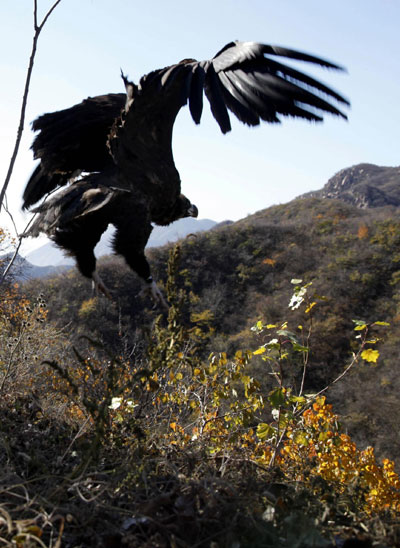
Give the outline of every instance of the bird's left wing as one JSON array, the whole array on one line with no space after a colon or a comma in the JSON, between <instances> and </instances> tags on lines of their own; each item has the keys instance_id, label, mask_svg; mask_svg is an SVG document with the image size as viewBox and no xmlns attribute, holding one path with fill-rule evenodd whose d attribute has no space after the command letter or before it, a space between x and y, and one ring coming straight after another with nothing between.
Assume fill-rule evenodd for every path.
<instances>
[{"instance_id":1,"label":"bird's left wing","mask_svg":"<svg viewBox=\"0 0 400 548\"><path fill-rule=\"evenodd\" d=\"M281 47L267 45L254 42L232 42L219 51L212 60L198 63L193 66L193 73L187 96L192 117L196 123L200 122L202 107L200 90L203 86L213 114L223 133L229 132L231 128L228 110L234 113L241 122L251 126L258 125L261 120L272 123L280 122L279 115L298 117L313 121L322 121L325 112L345 118L347 117L335 104L349 105L347 99L323 83L304 73L288 65L282 63L277 58L281 57L318 65L328 68L342 70L338 65L320 58L301 52Z\"/></svg>"},{"instance_id":2,"label":"bird's left wing","mask_svg":"<svg viewBox=\"0 0 400 548\"><path fill-rule=\"evenodd\" d=\"M235 42L227 43L211 60L201 61L186 59L177 64L146 74L136 86L123 76L127 92L127 98L124 116L111 133L110 146L117 166L123 164L123 155L119 154L118 149L137 151L136 157L142 159L158 150L160 157L172 160L171 142L173 125L180 108L188 103L193 120L198 124L202 116L204 92L209 102L212 113L224 134L231 130L229 110L243 123L252 126L259 124L261 120L271 123L280 122L280 116L290 116L321 122L325 113L347 118L337 105L349 106L348 100L325 84L294 68L279 61L280 57L342 71L340 66L324 59L295 50L252 42Z\"/></svg>"},{"instance_id":3,"label":"bird's left wing","mask_svg":"<svg viewBox=\"0 0 400 548\"><path fill-rule=\"evenodd\" d=\"M109 145L114 161L126 179L128 187L133 185L151 197L157 195L159 204L180 192L179 175L174 165L172 151L172 132L175 119L181 107L188 104L194 122L199 124L202 113L204 92L209 102L212 113L224 134L231 130L229 110L242 122L251 126L258 125L261 120L272 123L280 122L279 116L291 116L321 122L325 113L347 118L336 104L349 105L347 100L325 84L298 70L277 60L282 57L333 69L342 69L338 65L317 57L294 50L252 42L231 42L218 52L213 59L206 61L186 59L174 65L150 73L142 77L137 87L123 75L127 94L125 109L121 117L115 123L109 137Z\"/></svg>"}]
</instances>

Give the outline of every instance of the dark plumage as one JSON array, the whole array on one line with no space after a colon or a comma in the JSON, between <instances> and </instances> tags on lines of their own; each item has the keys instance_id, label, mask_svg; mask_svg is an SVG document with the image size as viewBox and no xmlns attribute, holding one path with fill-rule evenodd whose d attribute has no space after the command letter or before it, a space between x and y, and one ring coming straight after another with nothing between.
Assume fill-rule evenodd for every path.
<instances>
[{"instance_id":1,"label":"dark plumage","mask_svg":"<svg viewBox=\"0 0 400 548\"><path fill-rule=\"evenodd\" d=\"M279 116L292 116L320 122L324 113L347 118L334 103L350 104L342 96L315 79L279 62L281 56L336 69L341 67L322 59L292 50L250 42L232 42L224 47L212 60L200 62L190 59L143 76L137 86L123 76L127 94L112 94L90 98L68 109L43 115L34 121L33 129L39 132L32 145L35 158L41 160L25 187L23 207L27 209L56 188L72 183L36 209L38 215L27 235L36 236L41 232L47 233L55 243L73 255L82 274L94 279L99 288L107 292L95 270L96 263L93 249L110 222L116 227L114 250L124 256L129 266L151 285L154 297L160 295L152 281L144 251L153 223L165 225L185 216L197 216L197 209L181 194L179 174L174 164L171 145L174 121L181 107L188 103L193 120L200 123L204 91L210 104L212 113L224 134L231 129L228 111L233 112L240 121L251 126L258 125L261 120L272 123L280 122ZM89 173L77 181L76 177L82 172Z\"/></svg>"}]
</instances>

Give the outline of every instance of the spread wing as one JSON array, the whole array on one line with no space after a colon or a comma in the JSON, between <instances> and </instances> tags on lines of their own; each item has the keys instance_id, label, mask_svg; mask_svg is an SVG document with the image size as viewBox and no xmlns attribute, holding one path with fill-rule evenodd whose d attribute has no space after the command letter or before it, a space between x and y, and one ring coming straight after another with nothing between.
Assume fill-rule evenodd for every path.
<instances>
[{"instance_id":1,"label":"spread wing","mask_svg":"<svg viewBox=\"0 0 400 548\"><path fill-rule=\"evenodd\" d=\"M188 103L193 120L199 124L202 114L204 93L209 101L212 113L224 134L231 130L229 110L244 124L252 126L259 124L261 120L272 123L280 121L279 116L293 116L312 121L322 121L324 113L347 118L335 104L349 104L346 99L321 82L277 60L280 56L340 70L340 67L328 61L297 51L251 42L232 42L223 48L213 59L201 62L190 59L186 59L175 65L152 72L142 78L137 87L123 76L127 92L126 106L122 116L114 125L109 138L109 146L115 162L129 187L129 181L151 198L156 196L159 203L167 205L180 191L179 175L173 162L172 145L172 133L175 119L181 107Z\"/></svg>"},{"instance_id":2,"label":"spread wing","mask_svg":"<svg viewBox=\"0 0 400 548\"><path fill-rule=\"evenodd\" d=\"M125 104L126 95L122 93L105 95L89 98L70 108L40 116L32 124L33 130L39 132L33 141L32 148L35 160L40 158L40 162L34 171L27 184L23 196L23 208L30 207L50 192L58 187L66 184L82 171L89 172L101 171L113 165L112 159L109 154L106 144L108 134L115 118L119 116Z\"/></svg>"},{"instance_id":3,"label":"spread wing","mask_svg":"<svg viewBox=\"0 0 400 548\"><path fill-rule=\"evenodd\" d=\"M314 78L279 61L279 56L342 71L341 67L327 60L294 50L252 42L231 42L218 52L213 59L200 62L188 59L170 67L152 72L142 78L138 88L126 81L128 97L127 106L131 103L130 98L136 100L138 95L154 94L149 102L149 107L156 106L157 115L161 109L172 108L174 121L178 109L188 102L191 114L196 124L200 122L203 106L203 92L205 92L211 106L211 110L223 133L231 130L228 109L242 122L251 126L258 125L261 120L272 123L280 122L279 116L290 116L302 118L312 121L322 121L324 114L328 113L347 119L346 115L338 108L337 104L349 105L348 100L331 88Z\"/></svg>"},{"instance_id":4,"label":"spread wing","mask_svg":"<svg viewBox=\"0 0 400 548\"><path fill-rule=\"evenodd\" d=\"M142 78L137 87L124 77L127 94L113 94L87 99L80 104L60 112L43 115L34 122L33 129L40 132L33 144L34 155L41 160L28 183L24 195L24 207L29 207L50 191L67 183L80 171L101 171L115 164L120 175L120 184L127 189L134 187L147 196L155 219L168 213L180 191L179 175L173 162L172 145L172 132L175 119L181 107L188 104L194 123L200 123L202 113L204 93L209 101L212 113L223 133L231 130L229 111L233 113L241 122L250 126L258 125L262 121L277 124L281 117L290 116L321 122L325 113L346 118L339 106L349 105L347 100L325 84L280 61L281 57L334 69L342 69L329 61L294 50L252 42L231 42L218 52L213 59L206 61L187 59L169 67L151 72ZM120 111L125 107L121 117Z\"/></svg>"},{"instance_id":5,"label":"spread wing","mask_svg":"<svg viewBox=\"0 0 400 548\"><path fill-rule=\"evenodd\" d=\"M211 61L199 63L194 67L194 90L191 85L188 97L189 105L194 121L199 123L201 114L201 102L199 88L203 79L205 91L211 106L211 110L223 133L231 131L228 109L242 122L251 126L258 125L261 120L272 123L281 121L279 116L291 116L313 121L322 121L325 112L345 118L345 114L334 103L350 104L345 98L321 82L281 62L277 58L282 57L319 65L323 67L341 70L341 67L323 59L290 49L251 42L232 42L224 47Z\"/></svg>"}]
</instances>

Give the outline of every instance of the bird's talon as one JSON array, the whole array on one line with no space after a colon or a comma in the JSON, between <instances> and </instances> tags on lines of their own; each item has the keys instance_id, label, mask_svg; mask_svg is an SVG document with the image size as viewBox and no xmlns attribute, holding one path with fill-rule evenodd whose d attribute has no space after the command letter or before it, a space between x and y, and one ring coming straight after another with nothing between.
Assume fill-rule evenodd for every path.
<instances>
[{"instance_id":1,"label":"bird's talon","mask_svg":"<svg viewBox=\"0 0 400 548\"><path fill-rule=\"evenodd\" d=\"M154 309L159 305L166 310L169 310L169 306L162 293L155 282L151 279L150 281L146 282L146 286L140 291L138 295L143 296L141 295L148 294L154 302L153 309Z\"/></svg>"},{"instance_id":2,"label":"bird's talon","mask_svg":"<svg viewBox=\"0 0 400 548\"><path fill-rule=\"evenodd\" d=\"M99 291L101 293L110 300L114 300L110 292L96 271L92 274L93 286L93 287L95 291Z\"/></svg>"}]
</instances>

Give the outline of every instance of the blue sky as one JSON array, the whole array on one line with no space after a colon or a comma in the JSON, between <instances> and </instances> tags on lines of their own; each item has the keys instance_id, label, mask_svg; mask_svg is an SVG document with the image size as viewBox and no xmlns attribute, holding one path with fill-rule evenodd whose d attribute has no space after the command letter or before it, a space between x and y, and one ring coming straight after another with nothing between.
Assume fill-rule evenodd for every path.
<instances>
[{"instance_id":1,"label":"blue sky","mask_svg":"<svg viewBox=\"0 0 400 548\"><path fill-rule=\"evenodd\" d=\"M121 68L135 81L151 70L172 64L186 57L205 59L212 57L224 44L234 39L251 40L290 47L325 57L347 67L347 74L300 65L301 69L316 76L344 94L352 103L348 122L327 117L323 124L310 124L296 120L284 120L280 126L265 125L251 129L234 122L232 132L224 137L206 107L201 126L195 126L186 109L181 111L174 129L174 158L181 175L183 192L199 207L201 218L236 220L273 204L286 202L307 191L320 188L337 170L362 162L399 166L400 99L400 2L396 0L338 0L331 2L316 0L204 0L200 3L187 0L152 1L120 0L62 0L50 18L40 38L29 98L24 136L18 161L8 192L9 202L21 231L29 216L20 213L21 193L34 164L29 148L32 138L29 123L39 114L68 107L88 96L124 90L119 75ZM17 129L21 99L32 39L32 0L0 0L0 18L2 29L0 35L0 182L4 180ZM53 2L38 0L39 13L43 14Z\"/></svg>"}]
</instances>

